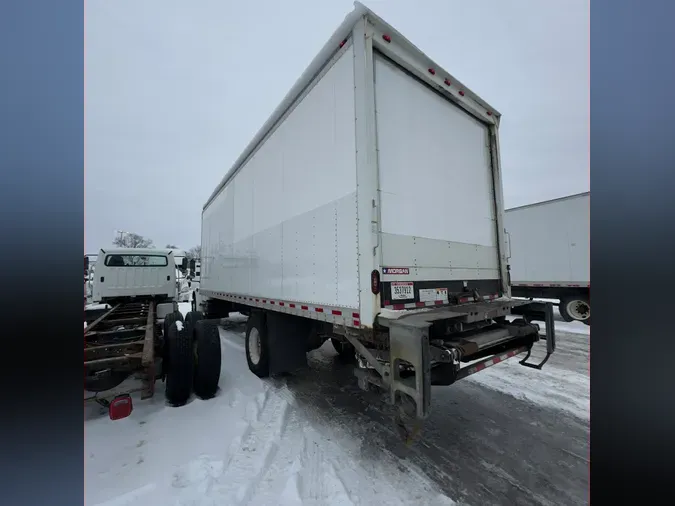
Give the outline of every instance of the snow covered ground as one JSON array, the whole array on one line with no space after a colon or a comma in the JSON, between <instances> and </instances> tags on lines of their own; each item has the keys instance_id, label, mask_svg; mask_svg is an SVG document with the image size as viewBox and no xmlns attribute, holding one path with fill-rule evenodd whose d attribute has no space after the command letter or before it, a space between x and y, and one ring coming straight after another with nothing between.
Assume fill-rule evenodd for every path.
<instances>
[{"instance_id":1,"label":"snow covered ground","mask_svg":"<svg viewBox=\"0 0 675 506\"><path fill-rule=\"evenodd\" d=\"M384 404L357 389L348 371L336 364L330 343L312 353L309 372L279 380L260 380L248 371L243 348L244 317L239 316L224 322L221 332L223 364L219 396L206 402L195 398L183 408L170 408L164 405L163 385L160 381L155 397L144 401L137 399L131 417L113 423L97 406L87 408L85 426L85 494L87 506L220 505L310 505L423 504L428 505L475 504L583 504L587 489L588 351L588 328L582 324L557 322L559 350L541 372L524 368L512 360L499 364L449 388L433 387L433 412L420 441L409 449L398 443ZM181 304L181 310L187 311L190 304Z\"/></svg>"}]
</instances>

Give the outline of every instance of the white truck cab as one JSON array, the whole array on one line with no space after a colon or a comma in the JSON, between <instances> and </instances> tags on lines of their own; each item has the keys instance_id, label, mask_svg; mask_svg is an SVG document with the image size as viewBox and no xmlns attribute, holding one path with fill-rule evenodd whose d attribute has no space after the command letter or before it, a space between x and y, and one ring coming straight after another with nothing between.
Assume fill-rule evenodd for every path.
<instances>
[{"instance_id":1,"label":"white truck cab","mask_svg":"<svg viewBox=\"0 0 675 506\"><path fill-rule=\"evenodd\" d=\"M95 276L93 282L93 302L98 303L110 302L116 299L131 297L152 298L173 301L177 298L176 267L174 256L172 250L130 248L100 250L95 267Z\"/></svg>"}]
</instances>

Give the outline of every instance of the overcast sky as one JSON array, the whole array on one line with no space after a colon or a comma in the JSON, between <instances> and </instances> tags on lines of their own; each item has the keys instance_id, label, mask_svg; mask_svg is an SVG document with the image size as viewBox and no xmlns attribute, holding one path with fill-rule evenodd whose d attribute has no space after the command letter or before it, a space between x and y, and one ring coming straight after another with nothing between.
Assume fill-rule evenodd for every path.
<instances>
[{"instance_id":1,"label":"overcast sky","mask_svg":"<svg viewBox=\"0 0 675 506\"><path fill-rule=\"evenodd\" d=\"M274 109L353 6L352 0L248 0L87 0L85 23L85 253L110 245L117 229L150 237L159 248L170 242L186 249L199 244L201 209L209 195ZM589 190L589 0L388 0L363 2L436 61L502 113L500 136L506 208Z\"/></svg>"}]
</instances>

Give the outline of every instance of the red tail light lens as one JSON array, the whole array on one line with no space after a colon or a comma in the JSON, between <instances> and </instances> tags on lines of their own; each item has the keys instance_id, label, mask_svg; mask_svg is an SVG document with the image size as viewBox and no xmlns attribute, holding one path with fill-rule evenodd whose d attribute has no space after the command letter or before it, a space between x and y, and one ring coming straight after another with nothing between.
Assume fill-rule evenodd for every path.
<instances>
[{"instance_id":1,"label":"red tail light lens","mask_svg":"<svg viewBox=\"0 0 675 506\"><path fill-rule=\"evenodd\" d=\"M379 294L380 290L380 274L378 270L373 270L371 274L371 290L374 295L375 295Z\"/></svg>"},{"instance_id":2,"label":"red tail light lens","mask_svg":"<svg viewBox=\"0 0 675 506\"><path fill-rule=\"evenodd\" d=\"M388 35L384 34L383 36L382 34L382 38L388 43L392 42L391 41L391 37Z\"/></svg>"},{"instance_id":3,"label":"red tail light lens","mask_svg":"<svg viewBox=\"0 0 675 506\"><path fill-rule=\"evenodd\" d=\"M109 416L111 420L117 420L128 417L131 413L133 409L132 398L128 395L124 395L114 399L109 406Z\"/></svg>"}]
</instances>

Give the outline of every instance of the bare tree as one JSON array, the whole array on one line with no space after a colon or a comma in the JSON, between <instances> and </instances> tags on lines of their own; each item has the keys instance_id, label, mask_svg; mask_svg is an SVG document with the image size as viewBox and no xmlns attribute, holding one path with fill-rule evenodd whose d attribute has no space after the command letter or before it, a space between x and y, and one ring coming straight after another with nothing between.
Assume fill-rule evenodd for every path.
<instances>
[{"instance_id":1,"label":"bare tree","mask_svg":"<svg viewBox=\"0 0 675 506\"><path fill-rule=\"evenodd\" d=\"M194 259L196 260L200 260L201 256L201 245L199 245L189 249L186 254L187 258L191 260Z\"/></svg>"},{"instance_id":2,"label":"bare tree","mask_svg":"<svg viewBox=\"0 0 675 506\"><path fill-rule=\"evenodd\" d=\"M140 235L134 233L124 232L119 232L119 236L114 239L113 242L114 245L121 248L154 248L153 241Z\"/></svg>"},{"instance_id":3,"label":"bare tree","mask_svg":"<svg viewBox=\"0 0 675 506\"><path fill-rule=\"evenodd\" d=\"M167 244L165 247L165 249L177 249L179 248L175 245L171 244Z\"/></svg>"}]
</instances>

